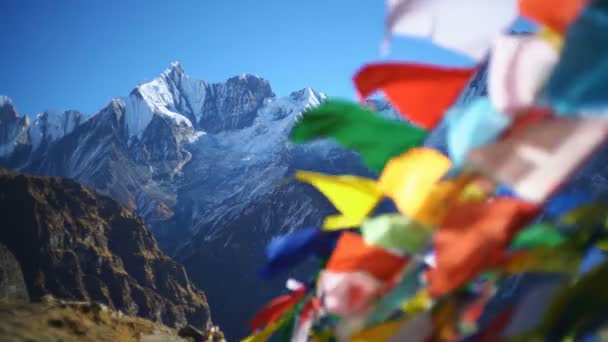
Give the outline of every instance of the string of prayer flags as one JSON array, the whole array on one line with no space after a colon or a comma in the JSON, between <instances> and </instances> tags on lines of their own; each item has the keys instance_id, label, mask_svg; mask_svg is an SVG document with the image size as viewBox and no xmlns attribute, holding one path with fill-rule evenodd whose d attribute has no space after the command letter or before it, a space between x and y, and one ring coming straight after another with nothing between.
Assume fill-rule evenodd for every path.
<instances>
[{"instance_id":1,"label":"string of prayer flags","mask_svg":"<svg viewBox=\"0 0 608 342\"><path fill-rule=\"evenodd\" d=\"M380 91L405 120L390 120L361 104L331 99L305 112L290 133L295 144L328 137L359 153L362 159L379 178L297 171L295 178L318 189L339 212L324 218L321 228L303 228L273 239L268 245L262 276L274 276L313 256L321 259L307 286L291 279L288 283L289 294L274 299L251 320L254 334L244 341L385 341L490 342L504 339L550 341L591 336L602 330L598 324L606 319L608 263L608 205L593 199L598 196L576 190L559 191L587 158L591 157L608 136L608 62L608 2L604 0L458 0L389 0L386 28L388 35L408 36L423 40L438 51L459 53L471 60L471 67L392 62L366 64L352 77L361 101ZM541 25L535 34L508 34L504 32L519 14ZM397 208L378 205L387 196ZM460 94L470 81L472 91ZM548 280L545 284L529 277ZM484 58L489 60L486 74Z\"/></svg>"},{"instance_id":2,"label":"string of prayer flags","mask_svg":"<svg viewBox=\"0 0 608 342\"><path fill-rule=\"evenodd\" d=\"M388 12L386 23L386 33L391 34L423 38L427 39L435 44L455 51L467 56L476 61L480 61L485 56L495 37L507 29L517 17L518 13L517 0L495 0L491 2L480 0L461 0L456 4L447 0L387 0Z\"/></svg>"},{"instance_id":3,"label":"string of prayer flags","mask_svg":"<svg viewBox=\"0 0 608 342\"><path fill-rule=\"evenodd\" d=\"M443 117L445 113L452 105L475 72L476 68L460 68L408 63L378 63L365 65L357 72L353 78L359 97L363 100L378 91L382 91L390 102L405 119L425 129L431 129L436 126Z\"/></svg>"},{"instance_id":4,"label":"string of prayer flags","mask_svg":"<svg viewBox=\"0 0 608 342\"><path fill-rule=\"evenodd\" d=\"M426 131L401 121L387 119L372 111L358 104L339 100L328 100L320 105L303 113L302 117L291 130L291 139L296 143L302 143L321 138L331 138L345 147L356 150L361 156L364 162L374 171L381 171L388 160L422 143L427 135ZM383 139L377 139L380 135Z\"/></svg>"}]
</instances>

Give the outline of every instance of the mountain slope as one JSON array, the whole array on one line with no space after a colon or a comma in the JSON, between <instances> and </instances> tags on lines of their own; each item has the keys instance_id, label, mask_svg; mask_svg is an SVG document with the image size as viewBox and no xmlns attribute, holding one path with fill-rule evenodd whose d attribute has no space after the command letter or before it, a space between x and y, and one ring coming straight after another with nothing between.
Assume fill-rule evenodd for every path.
<instances>
[{"instance_id":1,"label":"mountain slope","mask_svg":"<svg viewBox=\"0 0 608 342\"><path fill-rule=\"evenodd\" d=\"M35 300L47 294L66 299L99 301L129 314L148 318L174 326L189 323L202 327L210 322L209 308L203 293L190 282L183 267L161 252L152 234L144 225L143 221L133 213L109 198L97 194L73 181L59 178L36 177L0 171L0 215L3 219L3 228L0 232L0 240L15 256L21 266L30 297Z\"/></svg>"}]
</instances>

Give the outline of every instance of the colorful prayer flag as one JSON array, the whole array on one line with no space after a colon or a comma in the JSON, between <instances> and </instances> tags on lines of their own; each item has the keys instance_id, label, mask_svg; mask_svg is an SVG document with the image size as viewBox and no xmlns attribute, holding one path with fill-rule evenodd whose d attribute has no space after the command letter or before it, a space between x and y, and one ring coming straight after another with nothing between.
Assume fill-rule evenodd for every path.
<instances>
[{"instance_id":1,"label":"colorful prayer flag","mask_svg":"<svg viewBox=\"0 0 608 342\"><path fill-rule=\"evenodd\" d=\"M446 173L450 169L451 163L449 159L439 152L430 148L416 148L388 162L378 181L378 188L386 195L392 198L401 213L413 219L421 221L418 214L424 207L426 199L432 192L436 184Z\"/></svg>"},{"instance_id":2,"label":"colorful prayer flag","mask_svg":"<svg viewBox=\"0 0 608 342\"><path fill-rule=\"evenodd\" d=\"M378 91L382 90L390 102L404 118L423 128L430 129L436 126L453 103L475 72L475 68L464 68L446 67L409 63L381 63L364 65L353 78L359 97L363 100Z\"/></svg>"},{"instance_id":3,"label":"colorful prayer flag","mask_svg":"<svg viewBox=\"0 0 608 342\"><path fill-rule=\"evenodd\" d=\"M552 118L513 133L511 137L493 144L473 150L469 155L469 161L475 169L497 180L508 184L521 198L538 203L544 202L587 158L605 139L608 133L608 121L597 119Z\"/></svg>"},{"instance_id":4,"label":"colorful prayer flag","mask_svg":"<svg viewBox=\"0 0 608 342\"><path fill-rule=\"evenodd\" d=\"M332 255L328 261L326 266L326 270L334 272L348 272L363 271L367 272L379 280L384 281L390 281L405 265L409 258L403 256L397 255L378 247L369 246L360 235L350 232L343 232Z\"/></svg>"},{"instance_id":5,"label":"colorful prayer flag","mask_svg":"<svg viewBox=\"0 0 608 342\"><path fill-rule=\"evenodd\" d=\"M488 79L488 91L491 102L497 111L514 115L535 105L541 91L559 59L559 51L547 40L538 35L503 35L496 39L489 64Z\"/></svg>"},{"instance_id":6,"label":"colorful prayer flag","mask_svg":"<svg viewBox=\"0 0 608 342\"><path fill-rule=\"evenodd\" d=\"M328 100L316 108L306 111L291 131L291 139L296 143L302 143L321 138L332 138L345 147L359 152L364 162L374 171L381 171L388 160L422 143L427 135L426 131L401 121L388 119L358 104L339 100Z\"/></svg>"},{"instance_id":7,"label":"colorful prayer flag","mask_svg":"<svg viewBox=\"0 0 608 342\"><path fill-rule=\"evenodd\" d=\"M460 0L456 3L450 0L388 0L388 13L386 21L386 33L427 39L438 45L461 53L477 61L481 60L486 54L496 36L506 30L518 16L517 0L494 0L490 2L485 0Z\"/></svg>"},{"instance_id":8,"label":"colorful prayer flag","mask_svg":"<svg viewBox=\"0 0 608 342\"><path fill-rule=\"evenodd\" d=\"M325 221L323 228L330 230L356 227L372 212L382 198L382 193L377 189L376 180L356 176L346 175L335 176L312 172L304 171L298 171L295 176L297 180L311 184L327 197L340 213L340 216L332 216L331 219Z\"/></svg>"}]
</instances>

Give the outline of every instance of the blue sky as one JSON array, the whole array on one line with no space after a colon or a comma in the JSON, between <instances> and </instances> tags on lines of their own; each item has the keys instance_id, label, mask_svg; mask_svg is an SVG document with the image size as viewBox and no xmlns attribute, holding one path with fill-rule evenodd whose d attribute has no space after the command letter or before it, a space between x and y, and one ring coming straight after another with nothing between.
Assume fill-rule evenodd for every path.
<instances>
[{"instance_id":1,"label":"blue sky","mask_svg":"<svg viewBox=\"0 0 608 342\"><path fill-rule=\"evenodd\" d=\"M354 92L350 80L351 76L363 63L380 60L379 49L383 34L384 0L309 0L305 2L280 0L0 0L0 39L2 43L0 85L0 95L10 96L21 113L35 114L47 109L78 109L87 113L95 113L112 98L127 95L132 88L142 81L154 78L173 61L179 61L190 76L212 82L217 82L242 73L253 73L268 79L277 95L285 95L294 90L309 86L333 96L354 97ZM463 64L467 60L438 52L423 42L395 41L389 59L439 61Z\"/></svg>"}]
</instances>

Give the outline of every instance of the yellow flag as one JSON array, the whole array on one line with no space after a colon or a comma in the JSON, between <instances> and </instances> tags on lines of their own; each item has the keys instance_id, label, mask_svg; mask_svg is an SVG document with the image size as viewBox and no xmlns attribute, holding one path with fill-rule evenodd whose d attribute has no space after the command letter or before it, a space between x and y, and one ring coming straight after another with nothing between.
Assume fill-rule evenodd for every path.
<instances>
[{"instance_id":1,"label":"yellow flag","mask_svg":"<svg viewBox=\"0 0 608 342\"><path fill-rule=\"evenodd\" d=\"M472 177L467 175L463 175L453 179L439 182L434 185L425 199L422 205L418 210L413 217L419 222L430 225L440 225L451 206L461 200L461 195L466 187L471 183Z\"/></svg>"},{"instance_id":2,"label":"yellow flag","mask_svg":"<svg viewBox=\"0 0 608 342\"><path fill-rule=\"evenodd\" d=\"M450 160L445 156L439 152L430 148L416 148L390 160L386 165L380 177L378 184L378 189L384 194L392 198L401 213L411 218L426 224L434 224L435 219L429 217L429 213L424 210L424 206L434 189L437 183L445 174L451 166ZM445 193L452 185L446 183L445 188L437 189L437 193Z\"/></svg>"},{"instance_id":3,"label":"yellow flag","mask_svg":"<svg viewBox=\"0 0 608 342\"><path fill-rule=\"evenodd\" d=\"M366 178L349 175L341 175L337 176L305 171L298 171L295 176L297 180L311 184L327 197L328 199L341 214L328 217L323 226L324 229L332 230L344 228L350 228L358 226L373 210L377 205L382 197L382 193L377 188L375 180Z\"/></svg>"}]
</instances>

